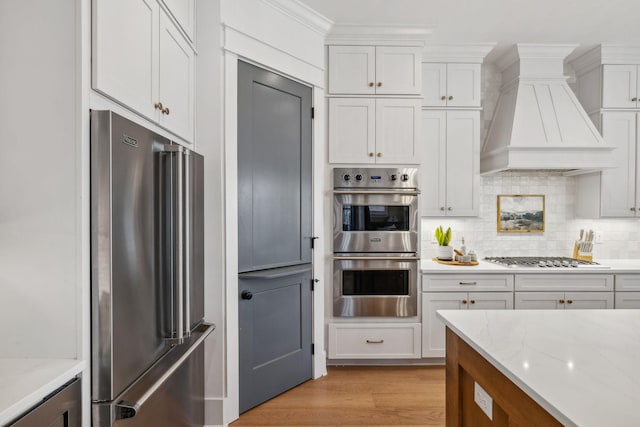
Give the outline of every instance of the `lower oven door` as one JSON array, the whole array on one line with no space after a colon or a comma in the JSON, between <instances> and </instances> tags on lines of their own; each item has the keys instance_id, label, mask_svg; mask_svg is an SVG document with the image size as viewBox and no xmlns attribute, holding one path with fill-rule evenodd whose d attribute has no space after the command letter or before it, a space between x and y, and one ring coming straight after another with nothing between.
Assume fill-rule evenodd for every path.
<instances>
[{"instance_id":1,"label":"lower oven door","mask_svg":"<svg viewBox=\"0 0 640 427\"><path fill-rule=\"evenodd\" d=\"M351 254L334 258L334 272L333 313L335 317L381 316L392 317L412 317L417 315L417 275L418 259L414 256L378 256Z\"/></svg>"}]
</instances>

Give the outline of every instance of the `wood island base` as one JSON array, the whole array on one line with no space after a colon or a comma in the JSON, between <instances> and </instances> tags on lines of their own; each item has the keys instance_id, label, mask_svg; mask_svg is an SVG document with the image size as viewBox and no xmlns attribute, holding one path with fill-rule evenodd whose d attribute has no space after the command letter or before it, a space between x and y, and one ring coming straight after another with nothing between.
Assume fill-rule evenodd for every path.
<instances>
[{"instance_id":1,"label":"wood island base","mask_svg":"<svg viewBox=\"0 0 640 427\"><path fill-rule=\"evenodd\" d=\"M447 327L446 334L446 427L471 426L475 427L494 426L562 426L558 421L482 356L461 339L458 335ZM492 418L491 420L474 400L474 383L478 383L488 394L493 399L492 406Z\"/></svg>"}]
</instances>

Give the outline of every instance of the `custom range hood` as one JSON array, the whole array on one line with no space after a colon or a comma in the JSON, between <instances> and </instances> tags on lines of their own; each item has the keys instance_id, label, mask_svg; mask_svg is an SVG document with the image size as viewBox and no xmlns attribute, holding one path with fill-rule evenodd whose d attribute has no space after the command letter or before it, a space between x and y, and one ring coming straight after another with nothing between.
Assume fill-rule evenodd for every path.
<instances>
[{"instance_id":1,"label":"custom range hood","mask_svg":"<svg viewBox=\"0 0 640 427\"><path fill-rule=\"evenodd\" d=\"M561 171L567 174L577 174L591 172L615 166L612 155L613 147L605 142L569 86L564 71L564 60L578 45L517 44L504 56L497 61L497 66L502 72L502 87L490 128L481 150L481 174L489 174L502 171L531 170Z\"/></svg>"}]
</instances>

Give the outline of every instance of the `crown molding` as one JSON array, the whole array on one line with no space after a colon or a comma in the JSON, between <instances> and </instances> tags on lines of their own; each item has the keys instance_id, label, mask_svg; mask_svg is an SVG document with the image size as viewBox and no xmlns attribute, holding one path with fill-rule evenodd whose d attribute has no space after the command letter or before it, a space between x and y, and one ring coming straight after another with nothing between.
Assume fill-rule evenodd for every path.
<instances>
[{"instance_id":1,"label":"crown molding","mask_svg":"<svg viewBox=\"0 0 640 427\"><path fill-rule=\"evenodd\" d=\"M564 61L565 58L579 46L576 44L527 44L519 43L514 45L501 57L495 61L496 65L500 71L504 71L516 62L523 59L530 60L557 60Z\"/></svg>"},{"instance_id":2,"label":"crown molding","mask_svg":"<svg viewBox=\"0 0 640 427\"><path fill-rule=\"evenodd\" d=\"M579 76L601 65L631 65L640 64L640 46L635 46L615 44L602 44L593 48L570 62L571 65Z\"/></svg>"},{"instance_id":3,"label":"crown molding","mask_svg":"<svg viewBox=\"0 0 640 427\"><path fill-rule=\"evenodd\" d=\"M389 45L401 43L405 45L424 46L426 40L432 32L430 28L410 26L386 25L343 24L334 24L326 39L326 44L337 45L344 44L368 44Z\"/></svg>"},{"instance_id":4,"label":"crown molding","mask_svg":"<svg viewBox=\"0 0 640 427\"><path fill-rule=\"evenodd\" d=\"M464 63L483 63L485 58L495 47L496 43L462 43L440 44L433 44L427 43L423 50L423 62L446 62L453 63L457 62Z\"/></svg>"},{"instance_id":5,"label":"crown molding","mask_svg":"<svg viewBox=\"0 0 640 427\"><path fill-rule=\"evenodd\" d=\"M305 4L297 0L261 0L266 4L274 8L312 30L320 34L324 37L328 34L333 25L333 21L322 15Z\"/></svg>"}]
</instances>

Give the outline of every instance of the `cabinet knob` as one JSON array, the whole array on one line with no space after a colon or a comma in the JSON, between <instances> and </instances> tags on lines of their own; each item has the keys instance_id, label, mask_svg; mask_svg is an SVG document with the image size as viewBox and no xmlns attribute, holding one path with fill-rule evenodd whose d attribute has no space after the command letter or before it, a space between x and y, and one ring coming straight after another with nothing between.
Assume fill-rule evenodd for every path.
<instances>
[{"instance_id":1,"label":"cabinet knob","mask_svg":"<svg viewBox=\"0 0 640 427\"><path fill-rule=\"evenodd\" d=\"M162 109L162 113L168 115L170 114L170 111L168 107Z\"/></svg>"},{"instance_id":2,"label":"cabinet knob","mask_svg":"<svg viewBox=\"0 0 640 427\"><path fill-rule=\"evenodd\" d=\"M470 300L471 305L472 304L475 304L475 300Z\"/></svg>"},{"instance_id":3,"label":"cabinet knob","mask_svg":"<svg viewBox=\"0 0 640 427\"><path fill-rule=\"evenodd\" d=\"M634 211L637 209L635 207L631 207L630 210L630 211Z\"/></svg>"},{"instance_id":4,"label":"cabinet knob","mask_svg":"<svg viewBox=\"0 0 640 427\"><path fill-rule=\"evenodd\" d=\"M442 95L444 96L441 96L441 100L444 100L442 101L446 100L446 96Z\"/></svg>"},{"instance_id":5,"label":"cabinet knob","mask_svg":"<svg viewBox=\"0 0 640 427\"><path fill-rule=\"evenodd\" d=\"M445 210L445 207L440 207L440 210L443 211Z\"/></svg>"},{"instance_id":6,"label":"cabinet knob","mask_svg":"<svg viewBox=\"0 0 640 427\"><path fill-rule=\"evenodd\" d=\"M163 110L163 104L160 102L158 102L154 104L154 108L159 110Z\"/></svg>"},{"instance_id":7,"label":"cabinet knob","mask_svg":"<svg viewBox=\"0 0 640 427\"><path fill-rule=\"evenodd\" d=\"M635 97L631 99L631 101L635 101L634 102L638 100L638 99L639 98Z\"/></svg>"},{"instance_id":8,"label":"cabinet knob","mask_svg":"<svg viewBox=\"0 0 640 427\"><path fill-rule=\"evenodd\" d=\"M560 304L564 304L565 302L565 300L561 299L559 301Z\"/></svg>"},{"instance_id":9,"label":"cabinet knob","mask_svg":"<svg viewBox=\"0 0 640 427\"><path fill-rule=\"evenodd\" d=\"M567 300L567 304L571 304L574 302L571 300Z\"/></svg>"},{"instance_id":10,"label":"cabinet knob","mask_svg":"<svg viewBox=\"0 0 640 427\"><path fill-rule=\"evenodd\" d=\"M253 296L252 292L251 292L247 290L243 290L241 293L241 298L245 300L251 300Z\"/></svg>"},{"instance_id":11,"label":"cabinet knob","mask_svg":"<svg viewBox=\"0 0 640 427\"><path fill-rule=\"evenodd\" d=\"M453 96L449 96L448 99L449 100L453 100Z\"/></svg>"},{"instance_id":12,"label":"cabinet knob","mask_svg":"<svg viewBox=\"0 0 640 427\"><path fill-rule=\"evenodd\" d=\"M447 209L448 211L452 211L452 207L448 207Z\"/></svg>"},{"instance_id":13,"label":"cabinet knob","mask_svg":"<svg viewBox=\"0 0 640 427\"><path fill-rule=\"evenodd\" d=\"M382 82L378 82L377 85L377 87L381 87L382 86Z\"/></svg>"},{"instance_id":14,"label":"cabinet knob","mask_svg":"<svg viewBox=\"0 0 640 427\"><path fill-rule=\"evenodd\" d=\"M380 152L378 152L377 155L377 157L382 157L382 153Z\"/></svg>"},{"instance_id":15,"label":"cabinet knob","mask_svg":"<svg viewBox=\"0 0 640 427\"><path fill-rule=\"evenodd\" d=\"M374 153L372 152L370 152L369 155L369 157L374 157Z\"/></svg>"},{"instance_id":16,"label":"cabinet knob","mask_svg":"<svg viewBox=\"0 0 640 427\"><path fill-rule=\"evenodd\" d=\"M467 300L463 299L461 302L463 302L461 303L466 305L467 304Z\"/></svg>"},{"instance_id":17,"label":"cabinet knob","mask_svg":"<svg viewBox=\"0 0 640 427\"><path fill-rule=\"evenodd\" d=\"M368 86L370 87L374 87L374 82L369 82Z\"/></svg>"}]
</instances>

